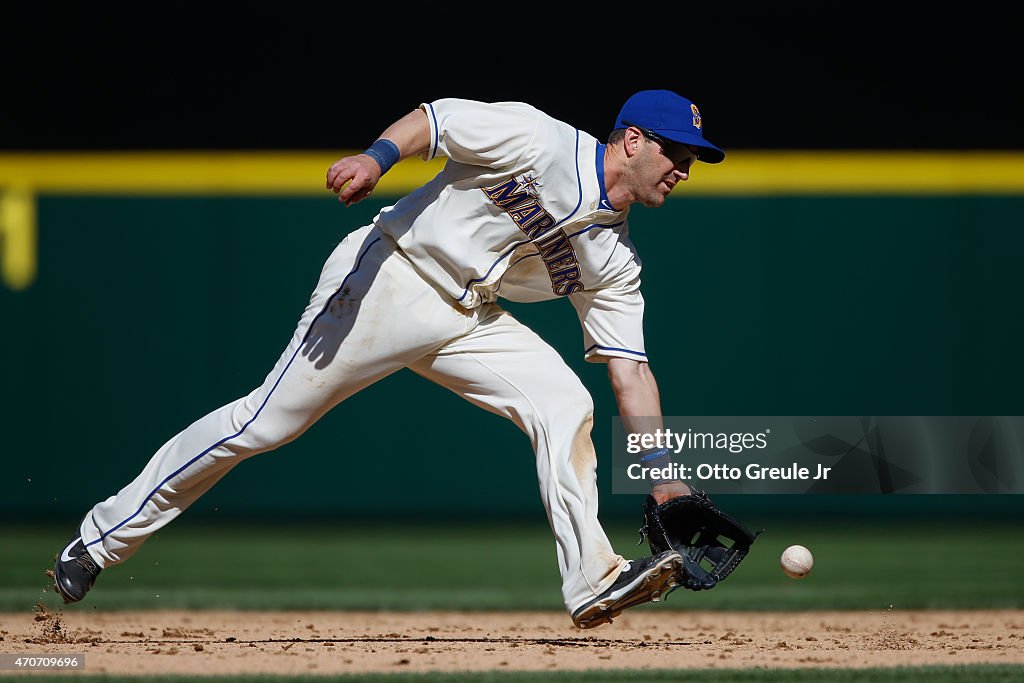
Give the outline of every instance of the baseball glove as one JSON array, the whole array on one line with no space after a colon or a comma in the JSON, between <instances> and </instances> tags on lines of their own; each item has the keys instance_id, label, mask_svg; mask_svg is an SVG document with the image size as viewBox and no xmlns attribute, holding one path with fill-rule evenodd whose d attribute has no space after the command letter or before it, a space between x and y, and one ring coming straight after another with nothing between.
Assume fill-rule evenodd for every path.
<instances>
[{"instance_id":1,"label":"baseball glove","mask_svg":"<svg viewBox=\"0 0 1024 683\"><path fill-rule=\"evenodd\" d=\"M684 573L680 585L694 591L711 589L731 574L747 555L753 542L763 530L753 533L733 518L719 509L705 493L692 488L692 495L674 498L658 505L651 494L647 496L643 506L644 525L640 529L640 545L647 539L654 555L671 548L679 552L683 557Z\"/></svg>"}]
</instances>

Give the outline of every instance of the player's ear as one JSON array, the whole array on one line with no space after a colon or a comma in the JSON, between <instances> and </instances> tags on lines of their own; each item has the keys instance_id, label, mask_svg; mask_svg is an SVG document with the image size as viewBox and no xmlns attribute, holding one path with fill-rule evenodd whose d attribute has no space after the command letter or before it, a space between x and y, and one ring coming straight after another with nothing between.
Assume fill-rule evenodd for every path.
<instances>
[{"instance_id":1,"label":"player's ear","mask_svg":"<svg viewBox=\"0 0 1024 683\"><path fill-rule=\"evenodd\" d=\"M626 129L624 140L624 145L627 158L630 158L639 153L639 149L643 136L641 132L635 128L631 127Z\"/></svg>"}]
</instances>

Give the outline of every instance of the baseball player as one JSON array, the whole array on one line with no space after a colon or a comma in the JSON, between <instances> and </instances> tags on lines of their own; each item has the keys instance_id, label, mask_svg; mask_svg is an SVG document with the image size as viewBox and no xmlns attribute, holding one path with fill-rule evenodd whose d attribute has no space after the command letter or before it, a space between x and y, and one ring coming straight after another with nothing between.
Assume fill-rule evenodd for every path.
<instances>
[{"instance_id":1,"label":"baseball player","mask_svg":"<svg viewBox=\"0 0 1024 683\"><path fill-rule=\"evenodd\" d=\"M379 212L370 224L349 233L330 255L291 340L264 381L248 395L205 415L166 442L133 481L88 511L54 563L56 588L67 603L83 600L101 570L126 561L146 539L173 520L242 460L295 439L328 411L358 391L405 367L491 412L507 417L526 433L534 449L540 493L554 535L564 603L575 624L583 629L609 622L625 608L655 600L683 580L683 562L676 549L629 561L614 551L598 519L595 448L591 440L593 402L588 391L555 350L499 306L501 298L522 303L567 297L581 322L586 360L606 364L621 414L629 431L648 431L661 414L658 391L644 348L640 261L628 237L629 206L660 207L676 184L687 179L696 160L717 164L725 153L704 139L699 108L673 91L640 91L625 101L606 143L523 102L487 103L451 98L424 103L385 129L367 151L335 161L326 174L326 185L346 207L370 196L383 174L405 157L447 158L444 169L430 181ZM680 481L654 481L652 494L658 503L690 492Z\"/></svg>"}]
</instances>

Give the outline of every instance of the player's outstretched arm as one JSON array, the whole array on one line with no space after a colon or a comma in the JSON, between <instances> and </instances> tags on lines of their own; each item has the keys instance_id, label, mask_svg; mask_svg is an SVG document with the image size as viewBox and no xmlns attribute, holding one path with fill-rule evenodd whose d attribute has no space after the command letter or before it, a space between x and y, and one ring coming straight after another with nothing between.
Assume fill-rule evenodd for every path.
<instances>
[{"instance_id":1,"label":"player's outstretched arm","mask_svg":"<svg viewBox=\"0 0 1024 683\"><path fill-rule=\"evenodd\" d=\"M682 480L653 479L651 494L644 499L641 538L647 538L654 557L673 549L681 555L680 585L695 591L710 589L729 576L746 556L757 535L720 509L704 492L693 490ZM612 358L609 362L609 374L626 430L630 433L652 434L663 425L657 386L648 364L627 359ZM670 448L653 448L640 456L654 468L663 468L670 463Z\"/></svg>"},{"instance_id":2,"label":"player's outstretched arm","mask_svg":"<svg viewBox=\"0 0 1024 683\"><path fill-rule=\"evenodd\" d=\"M608 362L609 377L626 433L652 434L663 428L663 423L658 386L648 363L640 362L625 358L611 357ZM657 484L652 490L652 495L658 503L682 495L688 495L691 489L685 484L678 481Z\"/></svg>"},{"instance_id":3,"label":"player's outstretched arm","mask_svg":"<svg viewBox=\"0 0 1024 683\"><path fill-rule=\"evenodd\" d=\"M336 193L340 202L349 206L370 196L383 174L401 159L425 153L430 144L430 130L425 112L417 108L389 126L372 146L362 153L342 158L330 166L326 178L326 187Z\"/></svg>"},{"instance_id":4,"label":"player's outstretched arm","mask_svg":"<svg viewBox=\"0 0 1024 683\"><path fill-rule=\"evenodd\" d=\"M625 358L610 357L607 364L610 381L624 425L629 432L644 433L652 433L663 426L659 390L653 374L647 363Z\"/></svg>"}]
</instances>

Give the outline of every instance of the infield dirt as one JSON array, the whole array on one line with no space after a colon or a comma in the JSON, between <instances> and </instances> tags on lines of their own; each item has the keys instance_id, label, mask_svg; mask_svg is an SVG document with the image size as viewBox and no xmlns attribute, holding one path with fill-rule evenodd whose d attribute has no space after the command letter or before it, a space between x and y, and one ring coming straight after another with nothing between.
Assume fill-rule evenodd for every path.
<instances>
[{"instance_id":1,"label":"infield dirt","mask_svg":"<svg viewBox=\"0 0 1024 683\"><path fill-rule=\"evenodd\" d=\"M100 612L84 610L49 612L39 605L34 613L0 613L0 652L26 654L85 654L86 673L135 674L208 674L271 673L284 674L422 671L840 667L844 668L985 663L1024 664L1024 611L728 612L688 612L641 608L622 614L613 624L586 631L576 629L565 614L554 612Z\"/></svg>"}]
</instances>

